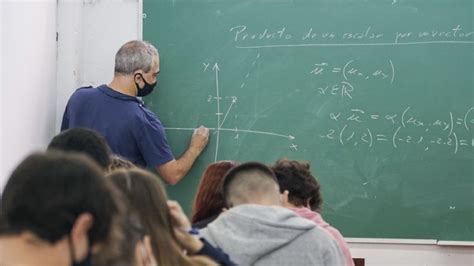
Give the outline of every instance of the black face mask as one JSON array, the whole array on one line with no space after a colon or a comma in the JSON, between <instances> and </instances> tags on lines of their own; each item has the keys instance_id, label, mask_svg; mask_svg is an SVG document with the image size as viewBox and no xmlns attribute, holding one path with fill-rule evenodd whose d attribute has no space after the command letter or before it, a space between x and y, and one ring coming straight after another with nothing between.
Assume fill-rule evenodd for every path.
<instances>
[{"instance_id":1,"label":"black face mask","mask_svg":"<svg viewBox=\"0 0 474 266\"><path fill-rule=\"evenodd\" d=\"M140 88L137 82L135 82L135 83L137 90L137 95L138 97L142 97L146 96L152 92L157 83L157 82L151 84L147 83L142 74L138 73L134 75L140 75L144 83L145 84L143 88Z\"/></svg>"},{"instance_id":2,"label":"black face mask","mask_svg":"<svg viewBox=\"0 0 474 266\"><path fill-rule=\"evenodd\" d=\"M69 237L69 244L71 260L71 266L91 266L92 264L92 259L91 246L89 242L89 244L87 256L81 261L75 261L75 252L73 244L71 237Z\"/></svg>"}]
</instances>

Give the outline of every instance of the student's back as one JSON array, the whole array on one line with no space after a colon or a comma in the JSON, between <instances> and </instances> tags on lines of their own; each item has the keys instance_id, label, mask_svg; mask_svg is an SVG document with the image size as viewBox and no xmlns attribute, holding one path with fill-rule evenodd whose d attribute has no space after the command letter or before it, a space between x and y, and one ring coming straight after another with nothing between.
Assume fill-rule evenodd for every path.
<instances>
[{"instance_id":1,"label":"student's back","mask_svg":"<svg viewBox=\"0 0 474 266\"><path fill-rule=\"evenodd\" d=\"M226 251L234 261L240 265L343 265L342 256L335 241L329 234L312 222L300 217L293 212L284 208L275 206L266 206L251 204L244 204L233 208L220 215L218 219L201 231L203 236L212 244L217 246Z\"/></svg>"},{"instance_id":2,"label":"student's back","mask_svg":"<svg viewBox=\"0 0 474 266\"><path fill-rule=\"evenodd\" d=\"M343 257L334 239L330 237L328 233L314 223L303 218L291 211L282 207L282 203L288 196L287 192L280 194L278 184L273 171L263 164L250 162L240 165L229 171L224 178L222 187L226 204L230 209L222 214L213 222L209 224L207 228L202 230L202 236L213 244L227 252L233 261L240 265L344 265Z\"/></svg>"}]
</instances>

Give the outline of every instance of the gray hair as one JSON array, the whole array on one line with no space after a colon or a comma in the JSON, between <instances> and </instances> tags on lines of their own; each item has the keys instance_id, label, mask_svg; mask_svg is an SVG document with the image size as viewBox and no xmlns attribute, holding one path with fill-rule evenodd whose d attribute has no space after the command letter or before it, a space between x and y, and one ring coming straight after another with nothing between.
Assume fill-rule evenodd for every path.
<instances>
[{"instance_id":1,"label":"gray hair","mask_svg":"<svg viewBox=\"0 0 474 266\"><path fill-rule=\"evenodd\" d=\"M129 75L138 70L142 70L146 73L150 71L152 64L152 60L154 56L158 56L158 52L156 48L150 43L145 41L134 40L126 43L117 51L115 58L115 67L114 71L116 75Z\"/></svg>"}]
</instances>

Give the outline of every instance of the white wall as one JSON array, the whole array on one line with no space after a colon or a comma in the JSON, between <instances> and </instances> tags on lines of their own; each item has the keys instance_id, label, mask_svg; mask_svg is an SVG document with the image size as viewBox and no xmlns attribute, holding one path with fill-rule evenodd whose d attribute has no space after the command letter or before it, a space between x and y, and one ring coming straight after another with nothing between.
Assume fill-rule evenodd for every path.
<instances>
[{"instance_id":1,"label":"white wall","mask_svg":"<svg viewBox=\"0 0 474 266\"><path fill-rule=\"evenodd\" d=\"M3 95L3 64L2 62L4 61L3 54L3 4L0 0L0 195L2 190L6 173L4 173L3 150Z\"/></svg>"},{"instance_id":2,"label":"white wall","mask_svg":"<svg viewBox=\"0 0 474 266\"><path fill-rule=\"evenodd\" d=\"M56 106L56 0L50 0L3 0L1 10L2 25L1 30L2 39L1 56L2 73L1 82L1 116L0 125L1 129L0 142L1 148L0 191L12 170L26 155L35 150L41 150L45 147L55 132Z\"/></svg>"},{"instance_id":3,"label":"white wall","mask_svg":"<svg viewBox=\"0 0 474 266\"><path fill-rule=\"evenodd\" d=\"M1 0L1 65L0 138L0 192L13 168L30 152L44 149L52 137L59 132L59 126L65 106L69 97L78 86L95 85L108 82L112 79L115 53L125 41L139 38L141 3L136 0ZM56 31L58 31L59 40L56 44Z\"/></svg>"},{"instance_id":4,"label":"white wall","mask_svg":"<svg viewBox=\"0 0 474 266\"><path fill-rule=\"evenodd\" d=\"M140 38L141 17L140 0L82 0L78 1L64 0L59 0L58 7L58 30L59 34L58 51L58 75L57 81L58 89L56 126L59 128L64 109L70 96L78 87L91 85L95 86L110 82L113 76L115 52L127 41Z\"/></svg>"}]
</instances>

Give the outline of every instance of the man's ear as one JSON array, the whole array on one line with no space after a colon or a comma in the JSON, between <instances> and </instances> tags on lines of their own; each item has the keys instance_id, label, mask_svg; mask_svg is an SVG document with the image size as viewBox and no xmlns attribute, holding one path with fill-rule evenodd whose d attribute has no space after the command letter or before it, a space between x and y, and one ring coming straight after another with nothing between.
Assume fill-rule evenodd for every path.
<instances>
[{"instance_id":1,"label":"man's ear","mask_svg":"<svg viewBox=\"0 0 474 266\"><path fill-rule=\"evenodd\" d=\"M94 221L92 214L88 213L81 213L76 219L73 225L71 232L71 238L73 245L75 257L73 260L78 261L85 258L88 255L89 245L88 233L92 226Z\"/></svg>"},{"instance_id":2,"label":"man's ear","mask_svg":"<svg viewBox=\"0 0 474 266\"><path fill-rule=\"evenodd\" d=\"M144 74L142 70L138 70L134 72L133 75L134 81L135 83L139 83L143 81L143 76Z\"/></svg>"}]
</instances>

